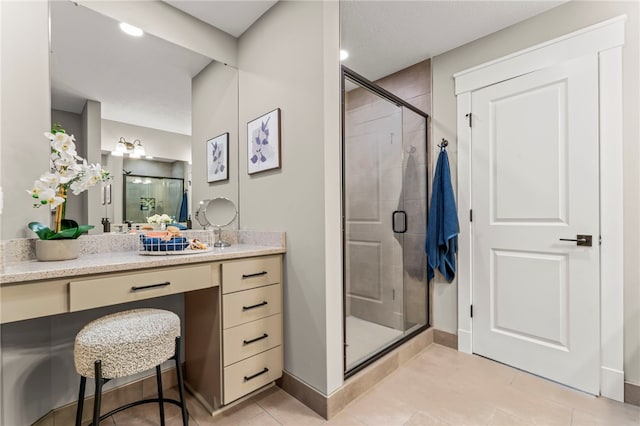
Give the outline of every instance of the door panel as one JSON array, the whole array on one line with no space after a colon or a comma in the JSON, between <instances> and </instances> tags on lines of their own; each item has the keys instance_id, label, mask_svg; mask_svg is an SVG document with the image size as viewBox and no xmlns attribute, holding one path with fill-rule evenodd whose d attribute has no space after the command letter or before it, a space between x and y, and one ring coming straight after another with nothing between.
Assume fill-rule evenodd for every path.
<instances>
[{"instance_id":1,"label":"door panel","mask_svg":"<svg viewBox=\"0 0 640 426\"><path fill-rule=\"evenodd\" d=\"M491 123L489 141L489 150L493 153L492 164L492 180L493 222L548 222L565 223L567 206L567 171L566 164L567 138L566 125L567 121L566 100L567 80L560 80L524 91L512 94L506 93L504 97L492 100L489 119Z\"/></svg>"},{"instance_id":2,"label":"door panel","mask_svg":"<svg viewBox=\"0 0 640 426\"><path fill-rule=\"evenodd\" d=\"M473 127L472 132L473 279L473 350L477 353L588 392L597 394L599 387L599 247L577 246L575 242L561 242L559 238L576 238L576 234L591 234L597 242L599 231L598 140L598 79L597 56L591 55L528 74L472 92Z\"/></svg>"}]
</instances>

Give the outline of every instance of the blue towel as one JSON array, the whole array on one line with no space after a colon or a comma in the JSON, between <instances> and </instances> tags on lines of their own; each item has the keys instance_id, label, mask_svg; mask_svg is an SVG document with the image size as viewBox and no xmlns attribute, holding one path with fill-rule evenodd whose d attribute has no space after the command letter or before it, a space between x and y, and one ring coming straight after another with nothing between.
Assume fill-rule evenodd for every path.
<instances>
[{"instance_id":1,"label":"blue towel","mask_svg":"<svg viewBox=\"0 0 640 426\"><path fill-rule=\"evenodd\" d=\"M187 196L187 191L184 191L180 209L178 218L178 222L186 222L188 218L188 210L187 203L188 205Z\"/></svg>"},{"instance_id":2,"label":"blue towel","mask_svg":"<svg viewBox=\"0 0 640 426\"><path fill-rule=\"evenodd\" d=\"M441 149L438 159L433 184L431 203L429 213L425 248L428 260L427 265L427 277L430 281L434 276L434 271L438 269L449 283L454 279L456 270L455 261L455 256L458 246L457 236L459 232L459 226L455 198L452 185L448 156L446 151Z\"/></svg>"}]
</instances>

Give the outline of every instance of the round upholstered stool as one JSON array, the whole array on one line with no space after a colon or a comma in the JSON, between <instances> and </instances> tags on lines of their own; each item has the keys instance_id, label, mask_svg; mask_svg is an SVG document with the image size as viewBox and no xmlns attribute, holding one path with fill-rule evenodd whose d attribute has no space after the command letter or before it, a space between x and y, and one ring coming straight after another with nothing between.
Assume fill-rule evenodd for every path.
<instances>
[{"instance_id":1,"label":"round upholstered stool","mask_svg":"<svg viewBox=\"0 0 640 426\"><path fill-rule=\"evenodd\" d=\"M74 348L74 361L76 370L81 375L76 424L80 426L82 420L83 404L87 378L94 378L96 387L94 400L93 425L97 426L100 421L122 410L145 403L158 403L161 425L164 425L164 402L171 403L181 407L184 426L188 424L188 417L184 395L184 385L181 368L180 319L174 312L157 309L134 309L105 316L88 323L76 336ZM156 371L158 392L158 398L148 399L134 402L115 409L101 416L100 411L102 386L111 379L132 375L155 367ZM176 360L176 367L180 401L163 398L160 364L172 358Z\"/></svg>"}]
</instances>

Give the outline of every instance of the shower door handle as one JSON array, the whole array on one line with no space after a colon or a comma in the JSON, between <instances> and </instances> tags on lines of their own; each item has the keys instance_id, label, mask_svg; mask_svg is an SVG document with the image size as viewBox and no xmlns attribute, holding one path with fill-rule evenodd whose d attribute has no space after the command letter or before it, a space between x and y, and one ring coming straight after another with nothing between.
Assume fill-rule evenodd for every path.
<instances>
[{"instance_id":1,"label":"shower door handle","mask_svg":"<svg viewBox=\"0 0 640 426\"><path fill-rule=\"evenodd\" d=\"M405 233L407 230L407 216L405 211L397 210L392 213L392 229L394 233ZM398 228L398 223L402 227Z\"/></svg>"}]
</instances>

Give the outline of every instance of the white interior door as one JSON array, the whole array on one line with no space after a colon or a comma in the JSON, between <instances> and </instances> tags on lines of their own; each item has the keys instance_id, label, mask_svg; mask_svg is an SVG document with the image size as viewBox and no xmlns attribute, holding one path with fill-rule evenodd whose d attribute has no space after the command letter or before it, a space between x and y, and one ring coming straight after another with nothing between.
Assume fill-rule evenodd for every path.
<instances>
[{"instance_id":1,"label":"white interior door","mask_svg":"<svg viewBox=\"0 0 640 426\"><path fill-rule=\"evenodd\" d=\"M474 91L471 96L473 119L471 138L473 233L472 249L473 315L473 352L593 394L599 393L599 245L598 62L596 54L569 61ZM593 246L582 246L561 239L575 239L578 234L593 235Z\"/></svg>"}]
</instances>

